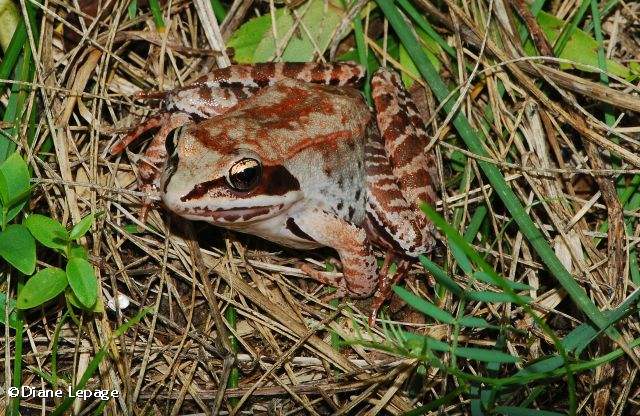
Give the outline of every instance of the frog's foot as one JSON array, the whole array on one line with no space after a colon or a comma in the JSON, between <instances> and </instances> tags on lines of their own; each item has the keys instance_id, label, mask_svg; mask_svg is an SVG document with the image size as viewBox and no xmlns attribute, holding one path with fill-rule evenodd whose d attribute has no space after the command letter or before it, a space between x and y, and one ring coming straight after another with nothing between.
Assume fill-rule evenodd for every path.
<instances>
[{"instance_id":1,"label":"frog's foot","mask_svg":"<svg viewBox=\"0 0 640 416\"><path fill-rule=\"evenodd\" d=\"M173 113L166 118L158 131L151 141L144 154L138 162L139 188L144 194L143 199L143 203L140 217L143 222L151 206L160 199L159 195L160 179L169 155L166 148L166 141L171 131L188 123L191 119L189 115L182 113Z\"/></svg>"},{"instance_id":2,"label":"frog's foot","mask_svg":"<svg viewBox=\"0 0 640 416\"><path fill-rule=\"evenodd\" d=\"M379 282L378 284L378 288L374 296L369 317L369 325L374 327L378 312L382 305L388 300L391 295L391 288L408 274L409 262L406 260L401 260L397 265L396 272L391 276L388 275L389 268L394 257L393 252L387 252L383 266L378 275Z\"/></svg>"},{"instance_id":3,"label":"frog's foot","mask_svg":"<svg viewBox=\"0 0 640 416\"><path fill-rule=\"evenodd\" d=\"M166 99L170 92L171 91L139 91L133 94L133 98L134 100L138 99L143 100L161 100Z\"/></svg>"},{"instance_id":4,"label":"frog's foot","mask_svg":"<svg viewBox=\"0 0 640 416\"><path fill-rule=\"evenodd\" d=\"M150 130L161 126L168 122L172 114L165 112L153 116L147 119L115 143L110 150L111 155L117 155L121 153L132 143L145 133Z\"/></svg>"},{"instance_id":5,"label":"frog's foot","mask_svg":"<svg viewBox=\"0 0 640 416\"><path fill-rule=\"evenodd\" d=\"M306 274L315 280L319 282L336 288L336 291L322 297L322 302L328 302L335 299L342 299L348 292L345 281L341 273L322 271L314 268L308 264L301 264L299 268Z\"/></svg>"},{"instance_id":6,"label":"frog's foot","mask_svg":"<svg viewBox=\"0 0 640 416\"><path fill-rule=\"evenodd\" d=\"M138 217L140 222L143 224L146 222L147 216L150 210L156 203L160 201L160 198L157 186L153 184L143 184L139 187L143 193L141 209Z\"/></svg>"}]
</instances>

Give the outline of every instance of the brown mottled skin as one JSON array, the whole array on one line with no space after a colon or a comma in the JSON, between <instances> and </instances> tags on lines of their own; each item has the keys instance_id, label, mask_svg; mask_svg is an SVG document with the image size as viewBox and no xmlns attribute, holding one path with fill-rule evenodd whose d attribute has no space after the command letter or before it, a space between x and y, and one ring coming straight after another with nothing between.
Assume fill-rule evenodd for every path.
<instances>
[{"instance_id":1,"label":"brown mottled skin","mask_svg":"<svg viewBox=\"0 0 640 416\"><path fill-rule=\"evenodd\" d=\"M371 319L388 294L391 282L386 278L387 267L394 256L401 259L400 270L407 270L407 258L430 251L434 244L433 228L417 207L421 201L435 203L434 156L425 154L426 129L417 109L395 73L381 69L372 77L372 94L375 106L375 116L354 86L363 78L364 70L355 64L280 64L238 65L218 70L188 86L166 93L166 111L150 119L112 148L113 153L120 152L146 130L160 126L159 130L140 163L141 185L148 195L145 205L160 197L167 208L188 219L206 221L215 225L256 235L285 246L301 249L329 246L338 251L342 264L342 275L322 272L303 265L303 270L318 281L338 287L335 296L369 297L378 288ZM167 155L164 142L171 130L186 124L173 155ZM372 248L375 244L387 252L384 269L379 274Z\"/></svg>"}]
</instances>

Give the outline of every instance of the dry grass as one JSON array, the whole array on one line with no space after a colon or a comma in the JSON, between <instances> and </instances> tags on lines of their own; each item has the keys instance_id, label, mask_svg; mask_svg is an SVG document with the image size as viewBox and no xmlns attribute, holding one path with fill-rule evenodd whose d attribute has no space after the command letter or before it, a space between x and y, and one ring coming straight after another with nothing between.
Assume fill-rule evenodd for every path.
<instances>
[{"instance_id":1,"label":"dry grass","mask_svg":"<svg viewBox=\"0 0 640 416\"><path fill-rule=\"evenodd\" d=\"M353 312L322 303L323 288L303 277L296 265L303 259L321 265L331 250L309 253L283 251L280 247L199 224L188 224L160 209L152 211L147 224L137 222L141 199L137 191L135 157L141 148L118 158L107 155L108 145L155 110L154 104L132 100L131 95L140 90L163 90L188 83L211 68L228 62L228 56L212 51L255 11L269 12L269 4L238 0L220 29L210 19L202 29L207 2L172 1L164 32L156 31L147 8L134 20L127 18L127 1L103 2L93 11L86 2L45 2L35 83L29 102L40 107L37 142L24 150L38 179L32 209L50 214L68 225L89 212L103 212L86 241L99 278L105 302L123 293L132 303L127 309L83 316L81 329L70 319L63 326L58 352L58 372L68 383L83 374L89 360L119 325L144 305L154 310L142 322L109 346L109 354L89 387L120 390L122 397L109 403L104 414L228 414L231 403L243 402L241 414L400 414L454 390L452 376L431 367L422 378L414 374L418 362L356 345L335 349L329 329L344 338L355 338L354 322L365 323L368 304L347 302ZM495 39L511 39L513 9L503 1L494 1L490 22L496 37L484 38L489 3L472 1L440 10L423 0L415 2L456 48L459 60L479 68L471 80L463 66L445 66L444 73L465 93L459 105L474 125L486 131L488 151L563 262L601 310L617 307L637 287L630 277L628 255L640 239L638 226L625 236L623 219L638 218L638 212L625 211L615 196L611 174L640 172L636 85L613 79L609 88L599 85L595 76L559 72L554 61L521 60L517 42L500 44ZM440 212L463 232L476 207L483 202L489 209L487 226L472 243L503 276L532 285L533 307L561 336L584 320L526 242L470 157L466 168L467 182L451 166L451 152L468 153L440 113L429 120L444 179ZM597 415L639 411L637 371L630 360L624 359L578 376L579 413ZM495 323L509 323L525 332L508 332L506 350L528 362L554 350L548 337L515 305L470 302L465 312ZM23 384L45 389L37 370L50 371L53 332L65 309L61 303L29 312L25 337ZM638 4L629 3L607 16L604 26L610 56L622 60L637 60L637 40L630 29L637 20ZM450 340L450 330L404 308L394 317L410 328L443 340ZM467 346L494 346L496 332L462 329L457 341ZM550 380L548 396L534 402L547 409L564 406L563 380ZM611 130L621 138L616 144L600 122L602 103L614 104L621 121ZM435 299L430 278L416 266L408 285L426 298ZM47 414L55 403L23 399L23 414ZM386 29L379 14L372 14L369 27L372 40L384 35ZM618 329L631 340L639 335L637 316L629 318ZM448 414L469 414L467 398L440 410ZM435 114L436 104L428 91L415 89L415 94L423 94L425 113ZM235 331L225 324L224 313L231 306L239 314ZM601 355L614 347L605 339L588 351L587 356ZM46 140L52 140L55 153L41 159L34 157ZM576 12L577 4L556 2L561 18ZM230 371L240 368L239 387L224 388ZM440 307L455 314L458 301L447 295ZM452 264L451 254L443 244L436 262ZM481 118L486 104L492 105L495 118L489 125ZM623 165L612 166L605 149L619 152ZM235 360L228 338L233 335L239 340L239 353ZM89 415L96 402L84 402L75 409ZM457 365L474 373L477 363L465 360ZM348 36L334 50L347 50L354 40ZM376 54L384 57L384 46L369 42ZM604 219L613 224L608 233L598 230ZM381 340L385 334L376 328L369 336ZM506 86L506 95L498 93L498 79ZM43 255L39 260L55 262L58 257ZM13 345L12 337L5 333L6 345Z\"/></svg>"}]
</instances>

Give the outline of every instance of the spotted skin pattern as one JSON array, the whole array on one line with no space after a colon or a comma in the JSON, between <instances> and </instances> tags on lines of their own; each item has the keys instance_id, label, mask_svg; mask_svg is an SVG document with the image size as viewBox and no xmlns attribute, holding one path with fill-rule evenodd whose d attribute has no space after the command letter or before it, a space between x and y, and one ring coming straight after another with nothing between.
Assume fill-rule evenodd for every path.
<instances>
[{"instance_id":1,"label":"spotted skin pattern","mask_svg":"<svg viewBox=\"0 0 640 416\"><path fill-rule=\"evenodd\" d=\"M233 66L215 71L191 85L166 93L166 111L151 118L113 147L112 152L118 153L145 131L160 127L139 164L141 182L151 201L160 197L166 208L188 219L206 221L215 225L255 235L288 247L310 249L326 246L334 248L341 257L342 274L319 271L307 265L301 269L315 279L338 288L334 296L369 297L375 292L371 321L390 292L390 285L406 273L410 258L430 251L435 243L433 226L419 210L419 201L436 202L436 180L433 156L423 152L427 141L426 129L417 109L395 73L382 69L372 77L372 94L375 106L375 117L355 87L363 78L364 70L355 64L303 64L281 63ZM169 133L179 126L184 126L173 155L168 155L164 143ZM384 269L377 272L374 244L387 252ZM387 278L387 267L395 257L400 269L391 280ZM230 175L238 166L254 166L237 178Z\"/></svg>"}]
</instances>

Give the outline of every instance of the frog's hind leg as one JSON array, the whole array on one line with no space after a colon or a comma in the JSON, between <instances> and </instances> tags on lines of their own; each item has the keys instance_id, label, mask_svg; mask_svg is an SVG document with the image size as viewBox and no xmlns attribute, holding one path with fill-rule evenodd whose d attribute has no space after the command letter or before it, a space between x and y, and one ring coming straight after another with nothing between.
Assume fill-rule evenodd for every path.
<instances>
[{"instance_id":1,"label":"frog's hind leg","mask_svg":"<svg viewBox=\"0 0 640 416\"><path fill-rule=\"evenodd\" d=\"M372 94L376 108L378 129L370 126L365 147L365 161L367 196L365 227L370 240L386 249L385 265L379 274L378 290L373 302L370 321L374 320L378 310L391 293L391 286L406 275L409 264L405 256L413 257L431 250L435 242L433 235L433 226L419 208L420 200L434 204L436 199L435 186L436 173L434 159L423 151L427 141L425 126L415 106L401 85L398 75L382 69L372 77ZM389 266L394 257L399 258L397 272L390 278L387 274Z\"/></svg>"},{"instance_id":2,"label":"frog's hind leg","mask_svg":"<svg viewBox=\"0 0 640 416\"><path fill-rule=\"evenodd\" d=\"M407 201L401 190L397 179L394 174L390 161L381 138L376 128L372 126L368 134L368 139L365 145L365 169L367 200L364 227L370 240L388 251L416 256L420 253L428 250L425 246L430 244L428 230L424 215Z\"/></svg>"},{"instance_id":3,"label":"frog's hind leg","mask_svg":"<svg viewBox=\"0 0 640 416\"><path fill-rule=\"evenodd\" d=\"M271 85L285 78L289 78L312 83L337 86L358 86L364 78L365 72L364 68L358 64L353 62L322 63L312 62L305 63L291 62L269 62L263 63L240 65L234 65L223 68L215 69L197 80L189 87L184 87L185 90L190 88L202 86L215 89L220 88L230 89L247 88L253 90Z\"/></svg>"},{"instance_id":4,"label":"frog's hind leg","mask_svg":"<svg viewBox=\"0 0 640 416\"><path fill-rule=\"evenodd\" d=\"M369 185L373 197L371 210L378 227L382 227L401 249L400 251L412 257L431 250L435 242L433 226L421 211L419 205L421 201L434 204L436 200L437 171L434 156L425 152L425 147L428 141L425 125L415 105L401 84L399 77L396 73L381 69L372 76L372 94L376 110L377 122L381 137L370 138L369 143L371 156L373 179ZM382 169L385 177L376 177L375 173Z\"/></svg>"}]
</instances>

